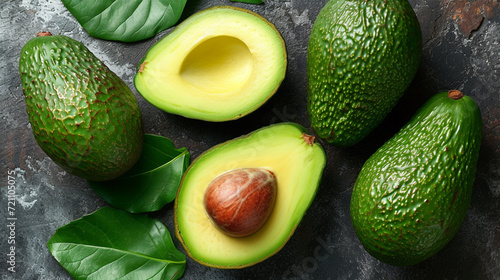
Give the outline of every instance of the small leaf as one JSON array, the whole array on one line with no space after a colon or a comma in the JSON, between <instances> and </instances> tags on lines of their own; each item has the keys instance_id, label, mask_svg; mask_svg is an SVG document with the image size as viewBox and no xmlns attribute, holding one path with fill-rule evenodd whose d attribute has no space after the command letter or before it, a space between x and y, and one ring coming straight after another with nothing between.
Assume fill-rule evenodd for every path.
<instances>
[{"instance_id":1,"label":"small leaf","mask_svg":"<svg viewBox=\"0 0 500 280\"><path fill-rule=\"evenodd\" d=\"M89 34L94 37L109 40L114 40L126 42L134 42L152 37L161 31L174 25L180 18L186 4L186 0L102 0L98 1L92 0L61 0L69 11Z\"/></svg>"},{"instance_id":2,"label":"small leaf","mask_svg":"<svg viewBox=\"0 0 500 280\"><path fill-rule=\"evenodd\" d=\"M149 134L145 134L142 155L136 164L127 172L123 175L110 181L98 182L88 181L93 190L106 201L113 206L127 211L133 213L153 212L158 210L175 199L176 193L183 175L189 164L190 159L190 155L186 148L176 149L172 141L165 137Z\"/></svg>"},{"instance_id":3,"label":"small leaf","mask_svg":"<svg viewBox=\"0 0 500 280\"><path fill-rule=\"evenodd\" d=\"M230 0L233 2L238 2L252 4L261 4L264 2L261 0Z\"/></svg>"},{"instance_id":4,"label":"small leaf","mask_svg":"<svg viewBox=\"0 0 500 280\"><path fill-rule=\"evenodd\" d=\"M145 215L136 215L120 210L109 207L104 207L91 214L83 217L57 229L47 245L52 255L69 273L75 279L179 279L184 272L186 260L185 255L178 251L174 244L168 229L160 222Z\"/></svg>"}]
</instances>

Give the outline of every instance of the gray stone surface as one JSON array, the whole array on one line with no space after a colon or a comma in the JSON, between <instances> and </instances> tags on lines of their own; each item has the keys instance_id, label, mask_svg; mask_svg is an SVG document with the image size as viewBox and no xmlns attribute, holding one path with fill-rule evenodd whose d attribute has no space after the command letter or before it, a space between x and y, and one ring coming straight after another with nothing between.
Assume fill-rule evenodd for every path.
<instances>
[{"instance_id":1,"label":"gray stone surface","mask_svg":"<svg viewBox=\"0 0 500 280\"><path fill-rule=\"evenodd\" d=\"M183 279L499 279L500 269L500 3L494 0L459 1L441 0L411 0L421 24L424 40L423 56L418 74L410 88L390 115L367 139L354 147L341 149L325 145L328 161L321 186L315 200L293 236L282 250L266 261L243 270L222 270L205 267L189 259ZM272 123L291 120L310 128L306 107L306 49L310 30L319 11L327 0L269 0L263 5L251 5L221 0L189 0L183 18L199 10L221 4L248 8L268 18L282 34L287 45L289 64L286 78L276 95L259 110L239 120L226 123L207 123L167 114L147 103L135 90L132 80L139 62L149 47L172 30L167 30L148 40L127 44L90 38L59 0L3 0L0 5L0 130L2 134L0 149L1 166L0 231L0 272L3 279L70 279L69 275L49 253L46 244L57 228L94 211L107 204L95 194L85 181L64 172L47 157L34 141L25 108L18 70L19 53L23 45L38 32L44 30L69 36L83 43L125 81L135 93L143 112L146 132L170 137L178 147L187 147L194 158L210 147ZM453 240L439 253L423 263L410 267L393 267L380 262L369 255L362 247L355 235L349 219L349 202L353 184L364 161L384 142L392 136L431 95L453 88L458 89L473 97L481 107L484 125L483 141L471 206L463 225ZM8 237L7 190L9 173L15 173L16 200L15 211L16 273L6 271L9 250ZM150 215L160 220L173 232L173 205L169 204L164 209Z\"/></svg>"}]
</instances>

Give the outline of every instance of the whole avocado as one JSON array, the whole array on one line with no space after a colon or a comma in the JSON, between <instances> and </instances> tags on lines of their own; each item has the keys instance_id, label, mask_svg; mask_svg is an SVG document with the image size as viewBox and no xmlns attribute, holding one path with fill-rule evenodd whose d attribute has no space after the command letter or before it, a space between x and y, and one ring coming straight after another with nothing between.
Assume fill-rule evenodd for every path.
<instances>
[{"instance_id":1,"label":"whole avocado","mask_svg":"<svg viewBox=\"0 0 500 280\"><path fill-rule=\"evenodd\" d=\"M352 146L366 137L382 121L395 105L410 84L417 71L422 51L422 38L419 23L413 10L406 0L330 0L319 13L312 29L307 52L308 100L308 111L312 127L319 137L336 146Z\"/></svg>"},{"instance_id":2,"label":"whole avocado","mask_svg":"<svg viewBox=\"0 0 500 280\"><path fill-rule=\"evenodd\" d=\"M480 149L482 120L479 108L472 98L465 96L459 91L454 91L440 93L432 97L396 135L388 141L367 160L358 176L353 189L350 208L352 222L356 233L366 250L381 261L394 265L411 265L416 264L436 254L454 237L466 215L470 203Z\"/></svg>"},{"instance_id":3,"label":"whole avocado","mask_svg":"<svg viewBox=\"0 0 500 280\"><path fill-rule=\"evenodd\" d=\"M67 172L89 180L102 181L113 179L128 171L138 160L142 151L143 141L143 123L140 109L134 95L123 81L78 41L62 35L53 35L47 32L40 32L37 37L27 42L21 51L19 69L29 119L35 139L46 154Z\"/></svg>"}]
</instances>

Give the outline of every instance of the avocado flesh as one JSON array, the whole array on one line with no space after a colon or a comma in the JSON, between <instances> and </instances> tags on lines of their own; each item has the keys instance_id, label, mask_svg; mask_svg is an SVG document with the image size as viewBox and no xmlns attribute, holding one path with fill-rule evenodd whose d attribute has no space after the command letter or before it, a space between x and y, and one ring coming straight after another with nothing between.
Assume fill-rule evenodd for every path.
<instances>
[{"instance_id":1,"label":"avocado flesh","mask_svg":"<svg viewBox=\"0 0 500 280\"><path fill-rule=\"evenodd\" d=\"M143 97L155 106L167 112L191 118L217 122L237 119L254 111L267 101L277 90L285 76L286 66L286 51L283 39L274 26L264 18L247 10L225 6L211 8L197 13L185 20L173 31L153 46L142 60L134 81L136 88Z\"/></svg>"},{"instance_id":2,"label":"avocado flesh","mask_svg":"<svg viewBox=\"0 0 500 280\"><path fill-rule=\"evenodd\" d=\"M132 167L139 158L142 151L143 139L143 127L141 113L139 106L133 94L124 82L110 70L81 43L65 36L57 35L35 37L27 42L21 52L19 68L30 123L36 141L48 156L66 171L89 180L100 181L109 180L120 176Z\"/></svg>"},{"instance_id":3,"label":"avocado flesh","mask_svg":"<svg viewBox=\"0 0 500 280\"><path fill-rule=\"evenodd\" d=\"M292 235L315 196L326 160L322 147L316 143L310 145L303 137L304 129L299 125L291 123L284 123L263 128L247 135L215 146L204 153L193 162L186 172L178 192L175 204L175 213L176 233L190 257L204 265L221 268L242 268L262 261L271 256L281 249ZM277 180L277 196L274 208L266 223L255 233L246 237L231 237L216 228L206 214L203 205L203 198L205 190L213 179L221 173L238 168L251 168L253 167L264 168L274 173Z\"/></svg>"},{"instance_id":4,"label":"avocado flesh","mask_svg":"<svg viewBox=\"0 0 500 280\"><path fill-rule=\"evenodd\" d=\"M355 145L375 129L391 110L410 84L418 68L421 54L422 42L420 27L414 12L406 0L377 0L373 1L357 0L330 0L319 13L312 29L309 41L307 56L308 100L308 111L312 127L318 135L332 145L344 147Z\"/></svg>"},{"instance_id":5,"label":"avocado flesh","mask_svg":"<svg viewBox=\"0 0 500 280\"><path fill-rule=\"evenodd\" d=\"M453 237L458 230L469 208L480 146L482 121L478 106L470 97L464 96L457 100L448 97L448 93L444 92L433 96L416 114L405 127L371 156L364 165L355 183L350 204L351 218L357 235L368 252L384 262L395 265L413 265L430 257L442 249Z\"/></svg>"}]
</instances>

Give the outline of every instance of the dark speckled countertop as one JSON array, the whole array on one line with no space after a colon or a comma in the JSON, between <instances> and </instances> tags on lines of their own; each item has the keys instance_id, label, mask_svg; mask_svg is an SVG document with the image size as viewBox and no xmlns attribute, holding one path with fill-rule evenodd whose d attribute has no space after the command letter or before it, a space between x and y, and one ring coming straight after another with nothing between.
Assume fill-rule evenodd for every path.
<instances>
[{"instance_id":1,"label":"dark speckled countertop","mask_svg":"<svg viewBox=\"0 0 500 280\"><path fill-rule=\"evenodd\" d=\"M499 279L500 275L500 2L496 0L457 1L447 0L410 0L421 24L424 44L421 65L413 83L399 103L380 126L362 142L351 148L337 148L324 145L328 160L321 185L314 201L294 235L280 252L264 262L242 270L221 270L205 267L189 259L183 279ZM105 206L105 202L92 191L86 181L66 173L50 160L36 144L28 120L18 72L19 51L27 41L43 30L66 35L82 42L129 85L139 101L144 117L146 132L165 136L173 140L177 147L188 147L193 159L212 146L270 124L285 121L294 121L310 129L306 108L306 51L309 34L316 17L327 0L267 0L264 5L241 4L227 0L189 0L182 19L197 11L216 5L233 5L253 10L274 23L286 42L289 62L287 75L278 92L261 108L240 120L223 123L207 123L167 114L147 103L136 91L132 81L138 64L148 48L171 31L167 30L148 40L127 44L90 38L59 0L3 0L0 6L0 130L2 134L0 149L1 192L0 207L0 272L3 279L70 279L69 275L49 253L46 244L57 228ZM365 160L400 128L432 94L456 88L474 98L482 109L483 123L483 140L471 205L466 218L455 238L437 255L417 265L409 267L395 267L377 261L365 251L356 237L349 218L349 202L354 181ZM16 201L16 273L7 272L8 249L7 180L8 172L15 173ZM151 215L160 220L173 232L173 204Z\"/></svg>"}]
</instances>

